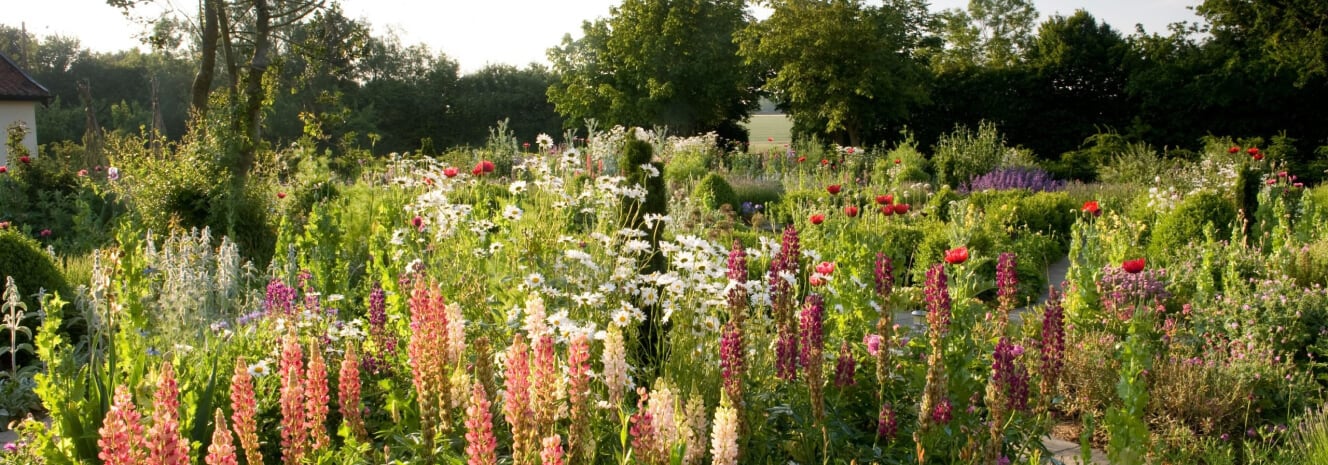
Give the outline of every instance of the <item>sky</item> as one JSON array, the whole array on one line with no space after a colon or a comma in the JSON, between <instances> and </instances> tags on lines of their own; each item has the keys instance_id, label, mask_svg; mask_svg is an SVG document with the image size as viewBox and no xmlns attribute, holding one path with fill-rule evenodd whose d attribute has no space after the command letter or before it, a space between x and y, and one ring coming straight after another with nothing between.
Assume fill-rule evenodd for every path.
<instances>
[{"instance_id":1,"label":"sky","mask_svg":"<svg viewBox=\"0 0 1328 465\"><path fill-rule=\"evenodd\" d=\"M391 29L407 44L426 43L434 52L443 52L460 63L463 72L471 72L490 64L505 63L522 67L533 62L546 63L545 50L559 44L564 34L580 35L582 21L609 15L609 7L620 4L622 0L427 0L340 0L346 16L368 20L379 34ZM22 25L38 36L56 34L79 37L82 45L96 51L114 51L135 47L146 27L129 19L118 9L108 6L104 0L0 0L0 23L16 27ZM1189 8L1201 0L1032 0L1043 18L1054 14L1069 15L1082 8L1125 34L1133 33L1136 23L1142 24L1148 32L1165 33L1169 23L1198 19ZM154 0L156 4L196 13L196 0ZM931 0L932 10L967 6L968 0ZM144 8L142 17L153 11Z\"/></svg>"}]
</instances>

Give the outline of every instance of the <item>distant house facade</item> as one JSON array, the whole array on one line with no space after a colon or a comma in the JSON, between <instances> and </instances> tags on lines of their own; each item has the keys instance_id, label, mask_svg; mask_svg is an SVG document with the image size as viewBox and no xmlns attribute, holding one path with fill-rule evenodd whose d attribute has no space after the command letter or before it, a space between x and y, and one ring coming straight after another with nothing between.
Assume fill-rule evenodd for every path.
<instances>
[{"instance_id":1,"label":"distant house facade","mask_svg":"<svg viewBox=\"0 0 1328 465\"><path fill-rule=\"evenodd\" d=\"M0 166L9 164L10 154L7 146L8 128L15 122L21 122L27 126L28 131L22 145L34 156L37 152L37 130L35 113L37 104L49 102L52 96L50 92L20 68L14 61L4 54L0 52Z\"/></svg>"}]
</instances>

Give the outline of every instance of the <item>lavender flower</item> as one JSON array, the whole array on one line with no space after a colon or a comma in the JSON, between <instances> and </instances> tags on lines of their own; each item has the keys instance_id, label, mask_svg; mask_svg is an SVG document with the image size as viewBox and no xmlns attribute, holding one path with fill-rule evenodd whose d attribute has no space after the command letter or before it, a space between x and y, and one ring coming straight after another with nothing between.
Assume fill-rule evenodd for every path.
<instances>
[{"instance_id":1,"label":"lavender flower","mask_svg":"<svg viewBox=\"0 0 1328 465\"><path fill-rule=\"evenodd\" d=\"M1049 173L1039 168L1033 167L1008 167L997 169L988 173L975 177L960 186L960 192L965 194L978 191L991 190L1025 189L1035 192L1058 191L1064 186L1063 182L1053 179Z\"/></svg>"}]
</instances>

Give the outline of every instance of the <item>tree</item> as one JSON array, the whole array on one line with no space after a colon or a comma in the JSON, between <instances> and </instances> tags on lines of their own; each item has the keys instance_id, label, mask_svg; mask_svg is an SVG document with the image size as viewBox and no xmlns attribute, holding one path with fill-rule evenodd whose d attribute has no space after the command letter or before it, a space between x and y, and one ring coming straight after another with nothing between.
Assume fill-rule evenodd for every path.
<instances>
[{"instance_id":1,"label":"tree","mask_svg":"<svg viewBox=\"0 0 1328 465\"><path fill-rule=\"evenodd\" d=\"M692 134L734 125L728 123L745 119L757 102L753 80L738 56L734 35L748 20L741 0L625 0L622 5L611 9L609 18L583 23L583 37L575 40L566 35L561 45L549 50L548 55L558 79L548 90L548 99L569 124L576 124L587 118L594 118L604 123L644 126L663 125L678 133Z\"/></svg>"},{"instance_id":2,"label":"tree","mask_svg":"<svg viewBox=\"0 0 1328 465\"><path fill-rule=\"evenodd\" d=\"M1328 1L1320 0L1298 1L1272 0L1204 0L1196 9L1197 13L1207 19L1210 24L1210 32L1215 42L1259 49L1275 66L1294 71L1298 77L1295 85L1304 86L1311 78L1328 76Z\"/></svg>"},{"instance_id":3,"label":"tree","mask_svg":"<svg viewBox=\"0 0 1328 465\"><path fill-rule=\"evenodd\" d=\"M797 133L847 136L847 142L855 147L874 140L874 135L890 125L904 122L915 106L925 101L926 68L915 52L922 39L922 28L927 18L925 3L911 0L888 0L878 7L865 5L861 0L778 0L770 2L774 12L768 19L751 25L742 36L740 53L749 65L765 71L768 77L762 88L791 115Z\"/></svg>"},{"instance_id":4,"label":"tree","mask_svg":"<svg viewBox=\"0 0 1328 465\"><path fill-rule=\"evenodd\" d=\"M455 124L453 128L464 143L478 145L484 142L488 136L489 130L497 121L508 120L510 129L522 141L533 142L539 133L557 134L563 123L546 96L547 89L556 82L556 78L544 67L533 64L522 70L510 65L491 65L458 79L455 101L452 107Z\"/></svg>"},{"instance_id":5,"label":"tree","mask_svg":"<svg viewBox=\"0 0 1328 465\"><path fill-rule=\"evenodd\" d=\"M936 26L943 41L932 53L932 68L939 72L955 70L978 66L992 68L1004 68L1014 66L1019 63L1032 40L1037 18L1037 12L1028 0L970 0L967 10L954 8L942 11L936 15Z\"/></svg>"}]
</instances>

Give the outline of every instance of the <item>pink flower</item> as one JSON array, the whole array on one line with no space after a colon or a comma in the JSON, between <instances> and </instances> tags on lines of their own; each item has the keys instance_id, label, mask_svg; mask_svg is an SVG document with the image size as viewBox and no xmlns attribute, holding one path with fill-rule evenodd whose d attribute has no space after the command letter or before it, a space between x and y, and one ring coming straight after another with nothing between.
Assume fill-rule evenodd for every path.
<instances>
[{"instance_id":1,"label":"pink flower","mask_svg":"<svg viewBox=\"0 0 1328 465\"><path fill-rule=\"evenodd\" d=\"M833 273L835 269L835 265L833 262L823 261L818 264L814 267L815 272L825 275L829 275Z\"/></svg>"},{"instance_id":2,"label":"pink flower","mask_svg":"<svg viewBox=\"0 0 1328 465\"><path fill-rule=\"evenodd\" d=\"M496 438L493 430L491 408L491 404L481 383L474 383L472 387L471 398L466 410L465 429L467 465L488 465L497 463L496 452Z\"/></svg>"},{"instance_id":3,"label":"pink flower","mask_svg":"<svg viewBox=\"0 0 1328 465\"><path fill-rule=\"evenodd\" d=\"M866 347L869 354L874 357L879 355L882 347L883 337L877 334L866 334L864 337L863 342Z\"/></svg>"},{"instance_id":4,"label":"pink flower","mask_svg":"<svg viewBox=\"0 0 1328 465\"><path fill-rule=\"evenodd\" d=\"M456 177L459 173L458 169L454 167L449 167L444 169L443 173L446 177L451 178Z\"/></svg>"},{"instance_id":5,"label":"pink flower","mask_svg":"<svg viewBox=\"0 0 1328 465\"><path fill-rule=\"evenodd\" d=\"M3 165L0 165L0 174L5 174L9 171L8 170L7 166Z\"/></svg>"},{"instance_id":6,"label":"pink flower","mask_svg":"<svg viewBox=\"0 0 1328 465\"><path fill-rule=\"evenodd\" d=\"M142 462L146 456L144 448L141 416L136 410L129 390L126 386L120 385L115 389L114 400L99 431L98 447L101 449L98 456L106 465L136 465Z\"/></svg>"},{"instance_id":7,"label":"pink flower","mask_svg":"<svg viewBox=\"0 0 1328 465\"><path fill-rule=\"evenodd\" d=\"M77 172L77 176L80 177L86 177L88 174L88 170L84 169L82 169Z\"/></svg>"}]
</instances>

